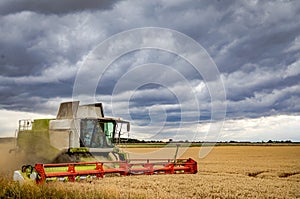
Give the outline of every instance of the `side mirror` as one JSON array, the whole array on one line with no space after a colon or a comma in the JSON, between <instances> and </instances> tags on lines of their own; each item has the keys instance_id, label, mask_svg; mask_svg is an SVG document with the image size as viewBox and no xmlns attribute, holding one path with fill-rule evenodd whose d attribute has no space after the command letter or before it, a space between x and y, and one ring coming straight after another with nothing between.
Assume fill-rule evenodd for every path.
<instances>
[{"instance_id":1,"label":"side mirror","mask_svg":"<svg viewBox=\"0 0 300 199\"><path fill-rule=\"evenodd\" d=\"M130 132L130 123L127 123L127 132Z\"/></svg>"}]
</instances>

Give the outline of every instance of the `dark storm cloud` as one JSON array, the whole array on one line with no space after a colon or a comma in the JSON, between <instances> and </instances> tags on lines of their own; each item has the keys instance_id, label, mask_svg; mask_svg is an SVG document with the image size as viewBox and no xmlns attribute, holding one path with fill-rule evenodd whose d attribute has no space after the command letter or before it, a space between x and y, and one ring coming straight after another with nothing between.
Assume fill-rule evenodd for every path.
<instances>
[{"instance_id":1,"label":"dark storm cloud","mask_svg":"<svg viewBox=\"0 0 300 199\"><path fill-rule=\"evenodd\" d=\"M99 83L98 92L100 94L112 94L115 85L120 78L127 72L129 72L135 68L146 64L153 63L158 63L166 66L170 66L180 74L184 77L190 81L197 79L198 80L203 78L197 71L194 67L185 60L177 55L171 53L164 50L156 49L138 49L140 50L128 53L124 56L120 57L111 64L104 73ZM135 78L140 78L144 79L153 73L153 80L160 82L166 81L166 76L168 76L167 81L171 83L179 80L175 77L169 76L168 75L168 71L155 73L155 71L150 70L145 67L142 74ZM153 84L149 84L147 85L142 85L137 89L146 90L161 87L161 85ZM134 82L139 81L138 79L134 79L130 80L134 83ZM130 81L127 81L128 85L130 84ZM158 96L152 96L155 97L160 97Z\"/></svg>"},{"instance_id":2,"label":"dark storm cloud","mask_svg":"<svg viewBox=\"0 0 300 199\"><path fill-rule=\"evenodd\" d=\"M5 85L0 88L1 92L0 99L1 102L0 109L14 110L23 111L27 111L29 112L36 111L40 113L55 114L56 109L50 110L48 106L43 106L40 104L46 104L49 99L57 97L62 98L66 98L70 96L72 91L72 85L69 81L69 83L63 82L49 83L43 82L45 83L32 84L20 83L12 82Z\"/></svg>"},{"instance_id":3,"label":"dark storm cloud","mask_svg":"<svg viewBox=\"0 0 300 199\"><path fill-rule=\"evenodd\" d=\"M49 99L71 97L73 83L78 69L88 53L97 45L115 33L137 27L150 26L167 27L181 32L193 38L206 49L216 63L221 73L226 87L228 108L228 117L259 117L263 115L298 112L299 90L296 89L300 82L298 70L299 66L300 34L300 3L293 1L172 1L81 1L77 0L53 1L11 1L7 0L0 3L0 21L1 29L0 33L1 97L1 108L17 110L42 111L31 104L36 104L40 100L44 103ZM167 52L153 52L149 50L129 54L113 63L108 71L103 75L103 84L98 85L97 94L102 95L101 100L111 95L115 85L118 81L131 67L151 62L165 64L173 67L196 87L201 85L203 79L194 71L186 61ZM171 94L164 95L163 90L152 85L152 87L142 87L137 94L133 96L131 103L137 109L141 109L143 114L148 113L146 109L156 104L161 105L177 104L176 100ZM206 88L197 90L197 95L202 112L201 118L210 119L210 95ZM188 107L193 92L175 85L177 80L167 74L157 74L156 79L168 79L171 86L180 93L184 93L186 97L184 102ZM175 109L168 117L168 121L178 118L179 109ZM138 78L148 77L145 70ZM89 74L83 84L89 84ZM116 97L122 103L122 93ZM129 88L133 79L127 82ZM135 41L128 40L128 45ZM168 107L166 112L171 113Z\"/></svg>"},{"instance_id":4,"label":"dark storm cloud","mask_svg":"<svg viewBox=\"0 0 300 199\"><path fill-rule=\"evenodd\" d=\"M229 8L226 12L220 12L219 14L224 17L220 22L218 28L212 37L217 38L214 42L208 39L205 45L217 64L224 77L227 94L228 105L227 114L228 117L257 117L276 114L299 113L299 109L295 102L299 97L299 92L296 88L299 84L298 72L295 68L300 68L299 61L299 46L296 39L300 36L299 12L299 3L295 1L282 1L266 2L260 1L255 5L250 5L254 2L249 1L242 6L238 6L233 10ZM293 72L288 72L291 65L294 69Z\"/></svg>"},{"instance_id":5,"label":"dark storm cloud","mask_svg":"<svg viewBox=\"0 0 300 199\"><path fill-rule=\"evenodd\" d=\"M30 12L24 12L6 16L0 18L1 29L0 34L0 53L1 75L14 77L19 76L41 75L42 72L48 68L57 65L75 65L80 59L81 61L83 55L87 54L91 47L91 45L98 41L103 35L103 30L95 33L93 28L86 28L87 24L85 22L87 16L81 13L77 15L67 15L59 17L54 15L46 16ZM83 33L82 29L86 29Z\"/></svg>"},{"instance_id":6,"label":"dark storm cloud","mask_svg":"<svg viewBox=\"0 0 300 199\"><path fill-rule=\"evenodd\" d=\"M0 3L0 14L3 15L12 14L24 11L29 11L46 14L62 14L86 10L98 10L111 9L113 5L118 1L114 0L83 0L85 1L79 0L55 0L47 1L41 0L43 1L37 0L5 0Z\"/></svg>"},{"instance_id":7,"label":"dark storm cloud","mask_svg":"<svg viewBox=\"0 0 300 199\"><path fill-rule=\"evenodd\" d=\"M254 63L258 64L262 67L267 67L278 68L282 67L282 64L289 64L285 62L293 61L298 57L296 52L287 54L283 52L288 48L288 46L300 33L299 23L287 28L283 27L279 29L280 28L268 28L268 33L266 29L262 28L243 39L236 41L238 42L231 47L224 53L228 54L225 56L217 57L216 60L219 65L224 67L220 67L221 72L232 72L236 70L243 69L242 66L249 63ZM272 33L269 29L273 29Z\"/></svg>"},{"instance_id":8,"label":"dark storm cloud","mask_svg":"<svg viewBox=\"0 0 300 199\"><path fill-rule=\"evenodd\" d=\"M297 14L300 10L300 6L298 2L294 1L293 2L277 1L270 2L264 1L258 1L255 5L254 1L240 1L239 3L225 10L219 10L218 14L219 16L216 21L215 26L209 26L208 29L211 33L204 44L207 48L209 52L214 58L219 67L221 72L232 72L241 68L244 64L251 63L255 63L264 67L265 65L274 67L286 59L286 55L284 51L291 42L300 34L299 23L299 17Z\"/></svg>"}]
</instances>

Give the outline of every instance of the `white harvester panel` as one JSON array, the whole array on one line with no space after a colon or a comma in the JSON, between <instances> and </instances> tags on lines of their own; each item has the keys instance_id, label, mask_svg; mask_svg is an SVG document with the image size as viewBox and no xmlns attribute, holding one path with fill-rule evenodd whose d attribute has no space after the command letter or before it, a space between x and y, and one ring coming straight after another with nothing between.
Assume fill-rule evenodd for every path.
<instances>
[{"instance_id":1,"label":"white harvester panel","mask_svg":"<svg viewBox=\"0 0 300 199\"><path fill-rule=\"evenodd\" d=\"M77 119L64 119L62 120L51 120L49 126L49 134L50 144L59 150L71 148L75 148L80 147L79 134L80 136L79 128L80 130L80 121Z\"/></svg>"},{"instance_id":2,"label":"white harvester panel","mask_svg":"<svg viewBox=\"0 0 300 199\"><path fill-rule=\"evenodd\" d=\"M104 116L103 110L102 103L98 103L86 105L79 105L79 101L75 101L73 102L67 102L61 103L57 114L57 118L55 120L51 120L49 126L49 134L50 144L59 150L71 148L76 148L80 147L80 132L81 126L80 128L81 122L80 124L81 119L90 118L103 118Z\"/></svg>"}]
</instances>

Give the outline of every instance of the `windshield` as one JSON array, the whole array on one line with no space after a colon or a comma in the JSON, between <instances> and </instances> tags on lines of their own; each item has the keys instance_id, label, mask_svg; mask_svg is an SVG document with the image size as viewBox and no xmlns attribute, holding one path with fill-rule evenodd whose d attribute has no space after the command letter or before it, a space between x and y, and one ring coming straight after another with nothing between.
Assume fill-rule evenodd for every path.
<instances>
[{"instance_id":1,"label":"windshield","mask_svg":"<svg viewBox=\"0 0 300 199\"><path fill-rule=\"evenodd\" d=\"M112 140L113 140L114 132L114 123L111 121L102 121L95 119L83 119L85 120L81 120L81 127L80 134L81 146L83 147L96 148L100 148L113 147Z\"/></svg>"}]
</instances>

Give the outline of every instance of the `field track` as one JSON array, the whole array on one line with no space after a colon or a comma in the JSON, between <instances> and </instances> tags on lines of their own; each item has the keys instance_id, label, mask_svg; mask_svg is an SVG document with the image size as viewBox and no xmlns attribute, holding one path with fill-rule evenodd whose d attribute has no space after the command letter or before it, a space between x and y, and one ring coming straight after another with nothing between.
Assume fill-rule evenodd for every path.
<instances>
[{"instance_id":1,"label":"field track","mask_svg":"<svg viewBox=\"0 0 300 199\"><path fill-rule=\"evenodd\" d=\"M204 158L199 158L199 153L200 147L190 147L186 151L181 149L182 158L194 158L198 163L198 173L194 175L170 175L148 176L108 177L90 182L76 183L50 183L43 188L31 185L24 190L10 181L2 178L8 178L12 176L12 170L16 169L21 163L21 159L13 162L14 156L8 154L8 149L13 145L10 143L1 143L0 148L1 156L0 163L2 175L0 197L7 196L10 188L14 189L17 196L28 197L45 197L50 196L54 197L79 198L96 198L100 197L109 198L256 198L300 198L300 146L220 146L214 147L210 153ZM157 148L127 148L126 151L130 152L132 157L138 156L147 157L152 155L154 151L158 153L171 155L173 159L175 148L166 149L167 152Z\"/></svg>"}]
</instances>

